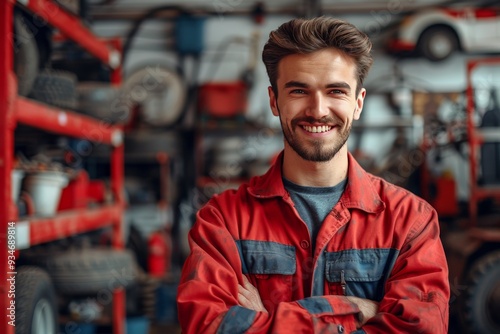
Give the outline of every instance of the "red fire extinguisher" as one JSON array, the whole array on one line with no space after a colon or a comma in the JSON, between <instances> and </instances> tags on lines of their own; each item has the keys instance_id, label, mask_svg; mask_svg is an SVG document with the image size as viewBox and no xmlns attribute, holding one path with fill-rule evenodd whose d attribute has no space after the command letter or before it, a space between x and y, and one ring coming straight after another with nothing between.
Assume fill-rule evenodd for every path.
<instances>
[{"instance_id":1,"label":"red fire extinguisher","mask_svg":"<svg viewBox=\"0 0 500 334\"><path fill-rule=\"evenodd\" d=\"M165 276L169 272L170 268L171 248L171 241L169 235L164 231L159 230L151 234L148 244L148 270L150 275L154 277L161 278Z\"/></svg>"}]
</instances>

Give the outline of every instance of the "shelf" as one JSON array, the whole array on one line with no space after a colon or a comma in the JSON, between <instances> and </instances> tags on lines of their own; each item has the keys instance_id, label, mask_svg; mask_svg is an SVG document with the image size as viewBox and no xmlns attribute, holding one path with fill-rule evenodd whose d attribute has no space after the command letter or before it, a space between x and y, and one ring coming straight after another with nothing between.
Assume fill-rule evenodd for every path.
<instances>
[{"instance_id":1,"label":"shelf","mask_svg":"<svg viewBox=\"0 0 500 334\"><path fill-rule=\"evenodd\" d=\"M15 103L14 110L14 114L17 121L23 124L58 134L71 136L87 140L98 143L110 144L117 147L123 143L123 132L120 128L107 124L102 121L74 112L55 108L36 101L21 97L17 97Z\"/></svg>"},{"instance_id":2,"label":"shelf","mask_svg":"<svg viewBox=\"0 0 500 334\"><path fill-rule=\"evenodd\" d=\"M492 185L488 186L481 186L475 187L475 192L478 199L483 199L487 198L492 197L500 198L500 185Z\"/></svg>"},{"instance_id":3,"label":"shelf","mask_svg":"<svg viewBox=\"0 0 500 334\"><path fill-rule=\"evenodd\" d=\"M472 237L487 241L494 242L499 242L500 240L500 229L496 228L488 228L483 227L479 228L471 228L469 231L469 235Z\"/></svg>"},{"instance_id":4,"label":"shelf","mask_svg":"<svg viewBox=\"0 0 500 334\"><path fill-rule=\"evenodd\" d=\"M466 68L467 80L466 96L467 98L467 129L469 148L469 177L471 184L469 203L469 227L473 227L478 225L478 217L479 213L478 206L478 202L482 199L491 197L496 198L500 198L500 185L484 186L479 186L475 183L478 179L479 172L478 169L477 152L482 144L489 142L500 142L500 131L496 128L478 128L475 122L474 117L476 110L474 98L473 72L479 67L490 66L500 66L500 57L494 57L490 58L468 59Z\"/></svg>"},{"instance_id":5,"label":"shelf","mask_svg":"<svg viewBox=\"0 0 500 334\"><path fill-rule=\"evenodd\" d=\"M138 160L143 159L147 160L156 159L158 153L165 152L172 156L177 156L183 153L183 140L180 133L171 131L168 132L155 130L138 130L140 131L127 132L125 140L125 153L127 161Z\"/></svg>"},{"instance_id":6,"label":"shelf","mask_svg":"<svg viewBox=\"0 0 500 334\"><path fill-rule=\"evenodd\" d=\"M48 24L56 28L65 36L78 44L91 54L112 68L115 69L119 67L121 63L121 55L119 51L110 47L110 46L98 38L86 27L82 24L81 19L67 12L61 8L54 2L50 0L19 0L18 2L42 19L47 21Z\"/></svg>"},{"instance_id":7,"label":"shelf","mask_svg":"<svg viewBox=\"0 0 500 334\"><path fill-rule=\"evenodd\" d=\"M20 250L109 226L113 229L112 247L119 249L123 248L122 223L124 207L123 190L123 132L121 126L113 126L101 121L73 112L52 107L36 101L17 96L16 79L14 71L13 32L15 7L23 7L45 25L53 27L66 39L71 40L111 69L111 82L118 85L121 81L121 44L119 39L102 39L94 35L85 25L80 17L69 13L52 0L7 0L0 2L0 60L1 73L0 82L0 149L0 188L4 190L0 194L0 235L5 235L8 227L15 226L16 249ZM60 212L52 217L39 217L33 216L17 217L18 211L11 196L11 175L13 164L15 137L14 130L17 123L33 127L45 131L87 140L100 144L106 144L114 146L109 155L110 160L111 188L116 204L90 209L78 209ZM125 291L118 289L113 291L112 310L113 334L121 334L125 332ZM8 293L6 270L10 255L4 251L0 258L0 266L3 270L0 276L0 307L5 309L15 301L13 295ZM4 321L0 326L0 333L14 334L15 328ZM7 240L4 236L0 241L0 248L7 249Z\"/></svg>"},{"instance_id":8,"label":"shelf","mask_svg":"<svg viewBox=\"0 0 500 334\"><path fill-rule=\"evenodd\" d=\"M121 205L115 204L93 209L84 209L63 211L52 217L20 217L16 225L17 249L24 249L36 245L65 238L111 225L120 221L122 216L122 209Z\"/></svg>"}]
</instances>

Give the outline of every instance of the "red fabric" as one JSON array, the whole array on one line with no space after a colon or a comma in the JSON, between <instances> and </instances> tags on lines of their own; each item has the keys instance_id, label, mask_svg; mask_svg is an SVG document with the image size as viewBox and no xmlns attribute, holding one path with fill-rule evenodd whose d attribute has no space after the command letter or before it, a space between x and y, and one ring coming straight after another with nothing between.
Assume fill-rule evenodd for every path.
<instances>
[{"instance_id":1,"label":"red fabric","mask_svg":"<svg viewBox=\"0 0 500 334\"><path fill-rule=\"evenodd\" d=\"M393 249L400 251L385 285L385 293L379 305L379 313L361 328L367 333L447 333L449 292L447 263L439 236L438 218L436 212L424 201L405 190L365 172L349 154L348 183L342 197L325 220L318 236L315 252L308 248L309 233L305 223L301 219L283 185L281 173L281 156L266 175L253 178L250 183L215 196L197 213L197 220L189 235L191 253L184 265L177 298L180 323L184 334L197 333L216 333L229 308L237 304L237 286L242 283L242 265L235 240L271 241L296 247L296 273L290 276L272 275L247 275L251 283L259 289L261 298L269 314L258 312L247 333L324 333L342 326L347 334L356 330L355 319L358 309L343 296L341 287L322 278L326 299L334 312L311 314L297 302L311 296L313 278L319 256L324 252L336 252L344 250Z\"/></svg>"}]
</instances>

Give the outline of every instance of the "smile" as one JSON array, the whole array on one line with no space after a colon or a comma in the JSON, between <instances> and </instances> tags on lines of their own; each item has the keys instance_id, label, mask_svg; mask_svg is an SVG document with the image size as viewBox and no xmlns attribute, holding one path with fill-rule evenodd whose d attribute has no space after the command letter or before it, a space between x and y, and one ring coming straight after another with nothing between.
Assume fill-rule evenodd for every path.
<instances>
[{"instance_id":1,"label":"smile","mask_svg":"<svg viewBox=\"0 0 500 334\"><path fill-rule=\"evenodd\" d=\"M308 132L313 133L321 133L330 131L332 127L330 126L303 126L303 129Z\"/></svg>"}]
</instances>

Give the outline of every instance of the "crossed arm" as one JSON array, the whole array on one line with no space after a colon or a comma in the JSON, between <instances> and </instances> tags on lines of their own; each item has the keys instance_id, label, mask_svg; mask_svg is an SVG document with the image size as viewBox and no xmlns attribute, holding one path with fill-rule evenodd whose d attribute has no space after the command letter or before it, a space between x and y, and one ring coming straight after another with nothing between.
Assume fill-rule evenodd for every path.
<instances>
[{"instance_id":1,"label":"crossed arm","mask_svg":"<svg viewBox=\"0 0 500 334\"><path fill-rule=\"evenodd\" d=\"M243 285L238 284L238 301L242 307L250 309L254 311L268 313L262 302L258 291L249 281L244 275L243 277ZM358 314L356 327L359 329L371 318L377 314L378 310L378 303L370 300L352 296L345 297L351 302L357 305L360 311Z\"/></svg>"}]
</instances>

